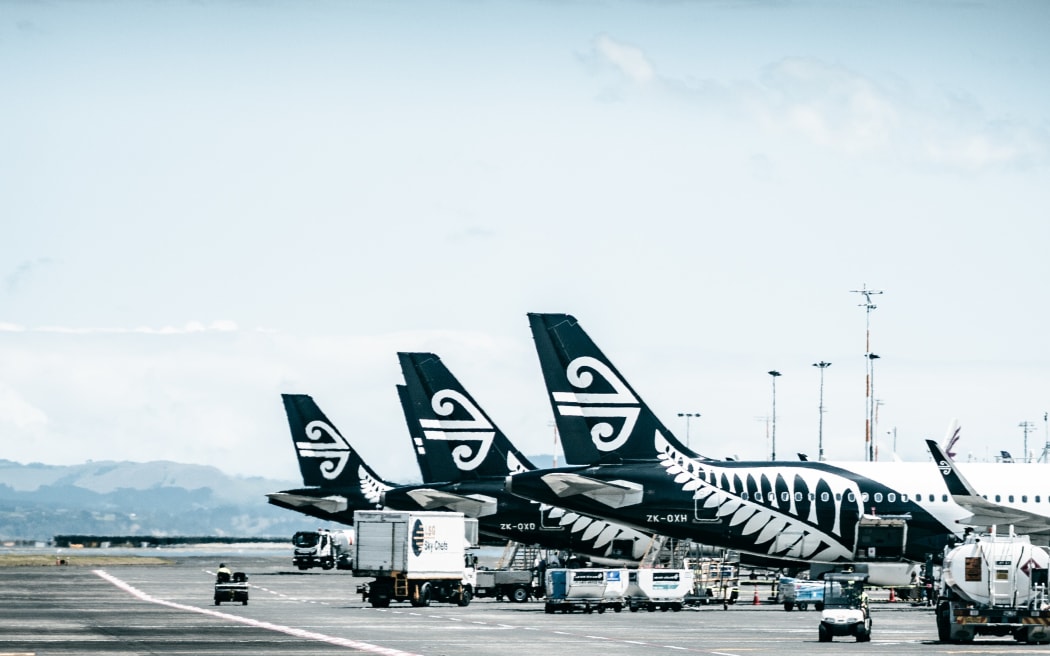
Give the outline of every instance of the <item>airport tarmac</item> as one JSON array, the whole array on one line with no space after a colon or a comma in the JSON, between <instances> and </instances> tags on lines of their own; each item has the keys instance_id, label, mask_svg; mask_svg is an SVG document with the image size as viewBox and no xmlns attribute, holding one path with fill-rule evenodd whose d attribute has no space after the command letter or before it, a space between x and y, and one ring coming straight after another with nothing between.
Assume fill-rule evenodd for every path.
<instances>
[{"instance_id":1,"label":"airport tarmac","mask_svg":"<svg viewBox=\"0 0 1050 656\"><path fill-rule=\"evenodd\" d=\"M438 604L423 609L397 603L386 609L373 609L354 591L359 581L348 572L292 569L288 557L250 555L226 558L231 569L249 574L250 603L213 605L213 573L219 562L213 557L176 557L167 565L126 565L97 568L77 566L0 567L0 654L250 654L263 656L350 653L448 655L470 654L607 656L611 654L693 653L720 656L776 656L819 653L836 654L856 650L870 655L998 653L1018 651L1050 654L1049 648L1028 646L1001 639L982 639L970 645L938 644L932 610L903 603L873 603L874 639L865 645L842 637L829 644L817 642L818 613L812 610L787 612L775 605L704 606L679 612L545 614L542 602L514 603L479 598L466 607Z\"/></svg>"}]
</instances>

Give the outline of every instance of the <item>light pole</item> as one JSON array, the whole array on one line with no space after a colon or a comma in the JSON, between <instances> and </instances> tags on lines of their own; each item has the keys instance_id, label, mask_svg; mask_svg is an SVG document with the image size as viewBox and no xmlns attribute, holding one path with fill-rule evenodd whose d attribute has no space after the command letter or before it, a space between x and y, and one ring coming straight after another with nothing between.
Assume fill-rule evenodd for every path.
<instances>
[{"instance_id":1,"label":"light pole","mask_svg":"<svg viewBox=\"0 0 1050 656\"><path fill-rule=\"evenodd\" d=\"M771 453L771 460L776 461L776 405L775 400L776 396L775 392L776 388L776 379L781 375L780 371L772 370L767 372L772 378L772 435L771 442L772 446Z\"/></svg>"},{"instance_id":2,"label":"light pole","mask_svg":"<svg viewBox=\"0 0 1050 656\"><path fill-rule=\"evenodd\" d=\"M825 461L822 436L823 413L824 415L823 400L824 370L833 364L822 360L818 363L811 365L820 369L820 384L819 409L818 440L818 461Z\"/></svg>"},{"instance_id":3,"label":"light pole","mask_svg":"<svg viewBox=\"0 0 1050 656\"><path fill-rule=\"evenodd\" d=\"M701 413L686 413L681 412L677 413L677 417L684 417L686 421L686 443L687 449L690 445L690 419L696 417L694 418L699 418L701 415Z\"/></svg>"},{"instance_id":4,"label":"light pole","mask_svg":"<svg viewBox=\"0 0 1050 656\"><path fill-rule=\"evenodd\" d=\"M865 357L869 360L868 394L871 400L868 406L868 415L866 418L866 436L867 460L872 463L875 460L874 449L874 415L875 411L874 394L874 360L881 358L877 354L871 353L867 353Z\"/></svg>"},{"instance_id":5,"label":"light pole","mask_svg":"<svg viewBox=\"0 0 1050 656\"><path fill-rule=\"evenodd\" d=\"M865 409L866 421L865 441L867 454L866 455L869 461L873 459L873 447L874 437L871 431L873 427L871 419L872 413L872 382L873 374L872 367L873 361L871 349L870 328L870 312L878 307L872 302L871 295L882 295L882 290L868 290L865 283L860 290L851 290L851 293L862 294L866 301L858 306L866 308L866 334L865 357L869 359L866 363L866 405Z\"/></svg>"}]
</instances>

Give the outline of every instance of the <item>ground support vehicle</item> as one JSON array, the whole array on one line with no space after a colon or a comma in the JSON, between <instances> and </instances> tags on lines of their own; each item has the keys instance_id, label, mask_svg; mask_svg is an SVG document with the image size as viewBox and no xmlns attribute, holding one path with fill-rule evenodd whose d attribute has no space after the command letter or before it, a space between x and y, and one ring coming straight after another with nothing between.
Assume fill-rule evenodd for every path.
<instances>
[{"instance_id":1,"label":"ground support vehicle","mask_svg":"<svg viewBox=\"0 0 1050 656\"><path fill-rule=\"evenodd\" d=\"M214 588L214 604L217 606L224 602L239 602L243 605L247 605L249 597L248 590L247 575L243 572L233 572L232 577L228 574L224 572L218 575Z\"/></svg>"},{"instance_id":2,"label":"ground support vehicle","mask_svg":"<svg viewBox=\"0 0 1050 656\"><path fill-rule=\"evenodd\" d=\"M685 598L693 589L693 571L689 569L662 569L640 568L628 572L629 583L625 597L625 604L632 613L642 609L650 611L681 611Z\"/></svg>"},{"instance_id":3,"label":"ground support vehicle","mask_svg":"<svg viewBox=\"0 0 1050 656\"><path fill-rule=\"evenodd\" d=\"M477 583L475 590L475 596L480 598L492 596L498 601L505 599L519 603L540 598L544 596L543 588L535 583L535 577L532 571L526 570L480 570L476 572Z\"/></svg>"},{"instance_id":4,"label":"ground support vehicle","mask_svg":"<svg viewBox=\"0 0 1050 656\"><path fill-rule=\"evenodd\" d=\"M551 568L546 571L546 586L545 613L553 613L557 611L570 613L579 610L585 613L597 612L602 613L610 609L616 612L622 612L627 582L626 570L616 569L577 569Z\"/></svg>"},{"instance_id":5,"label":"ground support vehicle","mask_svg":"<svg viewBox=\"0 0 1050 656\"><path fill-rule=\"evenodd\" d=\"M318 529L317 531L302 531L295 533L292 539L293 545L293 565L302 571L314 567L320 567L326 571L336 567L347 570L352 569L352 547L354 539L354 531Z\"/></svg>"},{"instance_id":6,"label":"ground support vehicle","mask_svg":"<svg viewBox=\"0 0 1050 656\"><path fill-rule=\"evenodd\" d=\"M388 607L391 601L408 601L414 606L429 606L432 601L453 603L463 606L470 604L476 584L475 557L465 547L477 545L477 519L465 519L461 513L380 511L354 512L355 534L354 576L375 578L371 581L357 589L373 607Z\"/></svg>"},{"instance_id":7,"label":"ground support vehicle","mask_svg":"<svg viewBox=\"0 0 1050 656\"><path fill-rule=\"evenodd\" d=\"M978 635L1009 636L1020 642L1050 644L1050 601L1047 594L1047 568L1050 563L1050 556L1046 549L1032 545L1028 536L997 537L994 532L990 536L971 537L947 553L942 566L940 595L936 610L938 637L943 642L970 642Z\"/></svg>"},{"instance_id":8,"label":"ground support vehicle","mask_svg":"<svg viewBox=\"0 0 1050 656\"><path fill-rule=\"evenodd\" d=\"M819 642L828 642L837 636L854 636L857 642L868 642L871 638L872 623L868 606L868 602L864 587L867 578L867 574L843 573L827 573L823 585L823 607L818 634Z\"/></svg>"},{"instance_id":9,"label":"ground support vehicle","mask_svg":"<svg viewBox=\"0 0 1050 656\"><path fill-rule=\"evenodd\" d=\"M712 603L721 603L725 606L736 603L739 595L739 553L729 552L718 558L685 559L685 567L693 569L694 590L687 596L686 603L692 605L706 605Z\"/></svg>"},{"instance_id":10,"label":"ground support vehicle","mask_svg":"<svg viewBox=\"0 0 1050 656\"><path fill-rule=\"evenodd\" d=\"M795 609L805 611L811 603L815 609L819 611L823 610L824 585L822 581L814 581L781 576L779 580L778 594L785 611L791 611Z\"/></svg>"}]
</instances>

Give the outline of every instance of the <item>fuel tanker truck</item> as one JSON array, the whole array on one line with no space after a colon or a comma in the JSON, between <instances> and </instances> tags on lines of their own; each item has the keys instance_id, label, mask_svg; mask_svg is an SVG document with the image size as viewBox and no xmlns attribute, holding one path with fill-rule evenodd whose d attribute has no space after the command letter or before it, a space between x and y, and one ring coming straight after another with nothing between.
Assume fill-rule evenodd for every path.
<instances>
[{"instance_id":1,"label":"fuel tanker truck","mask_svg":"<svg viewBox=\"0 0 1050 656\"><path fill-rule=\"evenodd\" d=\"M946 553L942 566L940 597L936 611L938 635L941 642L970 642L977 635L1010 636L1020 642L1050 644L1050 600L1047 595L1047 574L1050 557L1046 549L1032 545L1028 536L996 536L994 529L989 536L968 536L964 542Z\"/></svg>"}]
</instances>

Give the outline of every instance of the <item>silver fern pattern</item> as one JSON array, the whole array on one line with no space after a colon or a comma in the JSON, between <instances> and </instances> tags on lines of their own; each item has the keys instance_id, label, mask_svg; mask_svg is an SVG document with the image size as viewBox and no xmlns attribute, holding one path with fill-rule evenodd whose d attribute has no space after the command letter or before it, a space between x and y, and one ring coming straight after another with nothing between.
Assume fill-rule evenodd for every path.
<instances>
[{"instance_id":1,"label":"silver fern pattern","mask_svg":"<svg viewBox=\"0 0 1050 656\"><path fill-rule=\"evenodd\" d=\"M683 491L693 493L695 521L723 521L728 518L728 525L742 550L784 558L811 559L819 554L821 560L847 560L853 557L855 519L862 513L858 485L850 479L830 472L771 466L758 473L752 467L741 476L737 469L691 458L679 452L657 430L655 437L656 456L666 472Z\"/></svg>"},{"instance_id":2,"label":"silver fern pattern","mask_svg":"<svg viewBox=\"0 0 1050 656\"><path fill-rule=\"evenodd\" d=\"M382 494L393 488L372 476L364 466L360 465L358 469L358 473L362 495L370 502L377 505L381 505L381 500Z\"/></svg>"}]
</instances>

